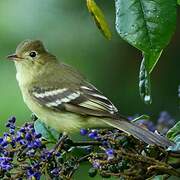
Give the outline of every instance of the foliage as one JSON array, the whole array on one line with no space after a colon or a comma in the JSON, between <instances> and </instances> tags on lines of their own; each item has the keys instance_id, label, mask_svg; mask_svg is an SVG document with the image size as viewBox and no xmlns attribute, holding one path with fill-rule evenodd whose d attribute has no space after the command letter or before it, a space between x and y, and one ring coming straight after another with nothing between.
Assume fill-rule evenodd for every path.
<instances>
[{"instance_id":1,"label":"foliage","mask_svg":"<svg viewBox=\"0 0 180 180\"><path fill-rule=\"evenodd\" d=\"M119 177L127 179L143 179L153 177L159 174L166 174L166 176L180 176L180 172L177 172L178 158L172 159L179 149L179 145L168 149L174 152L171 152L155 146L148 145L118 130L98 129L81 129L80 134L85 137L85 136L90 138L90 140L73 142L66 134L60 134L48 127L39 120L33 118L34 121L25 124L21 127L16 127L15 123L17 118L13 117L8 120L6 126L9 130L9 132L5 132L2 138L0 138L0 175L2 180L24 180L22 179L38 180L44 177L49 180L54 179L71 179L75 172L83 162L88 162L92 165L88 173L90 177L95 177L98 173L102 178ZM138 122L136 119L136 122L147 127L152 127L151 121L146 120ZM167 120L164 115L161 119L160 123L165 123ZM176 128L172 128L170 131L176 133L180 130ZM175 142L177 137L179 144L179 134L174 138Z\"/></svg>"},{"instance_id":2,"label":"foliage","mask_svg":"<svg viewBox=\"0 0 180 180\"><path fill-rule=\"evenodd\" d=\"M180 134L180 121L178 122L176 122L178 123L174 125L167 133L167 137L172 140L178 135Z\"/></svg>"},{"instance_id":3,"label":"foliage","mask_svg":"<svg viewBox=\"0 0 180 180\"><path fill-rule=\"evenodd\" d=\"M108 23L107 23L103 13L102 11L97 5L94 0L87 0L87 5L88 9L92 16L97 26L105 37L110 40L111 38L111 32L109 28Z\"/></svg>"},{"instance_id":4,"label":"foliage","mask_svg":"<svg viewBox=\"0 0 180 180\"><path fill-rule=\"evenodd\" d=\"M150 74L154 68L158 61L160 57L163 50L169 42L175 30L176 25L176 21L177 1L173 0L169 1L165 0L150 1L144 0L115 0L116 18L115 26L117 31L121 38L142 52L143 58L140 69L139 82L139 90L141 98L143 99L145 103L149 104L152 102L151 93L150 78ZM98 27L103 27L104 21L104 16L98 16L100 10L98 7L98 11L93 11L93 16L98 18ZM91 4L95 4L94 0L90 0ZM99 28L101 29L105 29L109 32L108 28ZM103 31L103 33L107 31ZM89 0L86 1L89 2Z\"/></svg>"},{"instance_id":5,"label":"foliage","mask_svg":"<svg viewBox=\"0 0 180 180\"><path fill-rule=\"evenodd\" d=\"M148 70L147 72L146 64L145 66L146 61L144 58L141 63L139 77L139 90L141 98L143 99L145 103L150 104L152 100L151 95L150 79L150 76Z\"/></svg>"}]
</instances>

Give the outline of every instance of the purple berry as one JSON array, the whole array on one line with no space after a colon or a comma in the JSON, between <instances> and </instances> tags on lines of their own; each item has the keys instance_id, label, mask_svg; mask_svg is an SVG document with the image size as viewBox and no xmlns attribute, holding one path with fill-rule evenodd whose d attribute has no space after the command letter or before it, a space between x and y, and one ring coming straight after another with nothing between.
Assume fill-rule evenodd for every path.
<instances>
[{"instance_id":1,"label":"purple berry","mask_svg":"<svg viewBox=\"0 0 180 180\"><path fill-rule=\"evenodd\" d=\"M38 139L42 137L42 135L40 133L36 135L35 138L39 138Z\"/></svg>"},{"instance_id":2,"label":"purple berry","mask_svg":"<svg viewBox=\"0 0 180 180\"><path fill-rule=\"evenodd\" d=\"M32 139L32 135L29 133L28 132L25 136L25 138L27 141L31 141Z\"/></svg>"},{"instance_id":3,"label":"purple berry","mask_svg":"<svg viewBox=\"0 0 180 180\"><path fill-rule=\"evenodd\" d=\"M88 137L92 139L96 139L98 135L97 130L91 130L91 131L88 135Z\"/></svg>"},{"instance_id":4,"label":"purple berry","mask_svg":"<svg viewBox=\"0 0 180 180\"><path fill-rule=\"evenodd\" d=\"M109 156L114 155L114 150L112 149L106 149L106 154Z\"/></svg>"},{"instance_id":5,"label":"purple berry","mask_svg":"<svg viewBox=\"0 0 180 180\"><path fill-rule=\"evenodd\" d=\"M58 151L55 155L58 157L62 156L61 155L60 151L59 153Z\"/></svg>"},{"instance_id":6,"label":"purple berry","mask_svg":"<svg viewBox=\"0 0 180 180\"><path fill-rule=\"evenodd\" d=\"M85 135L87 135L88 131L87 129L80 129L80 134L84 136Z\"/></svg>"},{"instance_id":7,"label":"purple berry","mask_svg":"<svg viewBox=\"0 0 180 180\"><path fill-rule=\"evenodd\" d=\"M94 133L92 132L88 134L88 137L92 139L95 139L97 137L97 133Z\"/></svg>"}]
</instances>

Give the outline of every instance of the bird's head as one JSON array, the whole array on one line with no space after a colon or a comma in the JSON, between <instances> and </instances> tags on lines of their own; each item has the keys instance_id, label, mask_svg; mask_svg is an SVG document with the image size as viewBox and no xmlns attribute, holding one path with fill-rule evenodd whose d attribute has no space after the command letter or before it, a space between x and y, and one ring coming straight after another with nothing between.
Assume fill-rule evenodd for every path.
<instances>
[{"instance_id":1,"label":"bird's head","mask_svg":"<svg viewBox=\"0 0 180 180\"><path fill-rule=\"evenodd\" d=\"M19 63L21 63L31 66L34 64L44 64L50 60L55 58L51 58L49 57L53 57L45 48L42 42L38 40L26 40L22 42L17 46L15 54L9 55L7 58L14 61L18 64Z\"/></svg>"}]
</instances>

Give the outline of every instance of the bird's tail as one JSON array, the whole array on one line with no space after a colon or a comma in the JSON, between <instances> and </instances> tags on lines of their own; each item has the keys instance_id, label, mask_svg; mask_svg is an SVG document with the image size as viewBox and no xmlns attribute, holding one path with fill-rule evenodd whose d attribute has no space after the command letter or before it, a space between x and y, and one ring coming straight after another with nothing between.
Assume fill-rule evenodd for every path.
<instances>
[{"instance_id":1,"label":"bird's tail","mask_svg":"<svg viewBox=\"0 0 180 180\"><path fill-rule=\"evenodd\" d=\"M165 137L161 136L143 128L131 122L130 122L123 120L115 120L109 119L107 120L103 120L105 123L111 126L128 133L140 140L148 144L160 146L165 148L170 146L174 145L174 143L170 141Z\"/></svg>"}]
</instances>

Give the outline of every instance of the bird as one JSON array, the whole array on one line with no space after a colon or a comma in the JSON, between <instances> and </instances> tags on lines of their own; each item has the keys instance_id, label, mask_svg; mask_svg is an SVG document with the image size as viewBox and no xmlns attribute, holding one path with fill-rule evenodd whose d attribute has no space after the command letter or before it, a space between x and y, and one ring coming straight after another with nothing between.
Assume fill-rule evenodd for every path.
<instances>
[{"instance_id":1,"label":"bird","mask_svg":"<svg viewBox=\"0 0 180 180\"><path fill-rule=\"evenodd\" d=\"M125 117L120 114L118 110L108 98L85 78L79 71L61 61L48 51L40 40L28 40L23 41L18 45L14 54L7 56L8 59L15 62L16 72L16 78L18 83L25 103L32 112L42 121L47 125L55 129L56 131L70 133L75 132L83 128L107 128L109 127L116 128L133 136L141 141L151 145L155 145L166 148L175 144L167 139L167 138L143 128L132 122L131 122Z\"/></svg>"}]
</instances>

